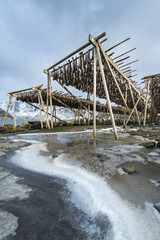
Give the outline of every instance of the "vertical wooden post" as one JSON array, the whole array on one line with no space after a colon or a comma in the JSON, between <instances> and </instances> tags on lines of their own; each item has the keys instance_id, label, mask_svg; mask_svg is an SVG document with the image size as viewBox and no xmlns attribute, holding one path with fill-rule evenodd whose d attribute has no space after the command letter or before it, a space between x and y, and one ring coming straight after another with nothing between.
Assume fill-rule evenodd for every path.
<instances>
[{"instance_id":1,"label":"vertical wooden post","mask_svg":"<svg viewBox=\"0 0 160 240\"><path fill-rule=\"evenodd\" d=\"M114 73L107 58L107 55L103 49L100 43L98 41L98 45L100 50L101 51L105 61L110 71L116 85L120 94L125 105L128 110L128 107L122 92L120 88Z\"/></svg>"},{"instance_id":2,"label":"vertical wooden post","mask_svg":"<svg viewBox=\"0 0 160 240\"><path fill-rule=\"evenodd\" d=\"M130 119L132 115L135 110L135 109L138 104L140 100L143 95L146 88L146 86L145 86L141 93L142 94L139 94L137 101L134 106L134 107L131 112L125 124L125 126L126 126Z\"/></svg>"},{"instance_id":3,"label":"vertical wooden post","mask_svg":"<svg viewBox=\"0 0 160 240\"><path fill-rule=\"evenodd\" d=\"M13 95L12 97L12 105L13 111L14 121L15 129L16 127L16 122L15 111L14 104Z\"/></svg>"},{"instance_id":4,"label":"vertical wooden post","mask_svg":"<svg viewBox=\"0 0 160 240\"><path fill-rule=\"evenodd\" d=\"M56 123L56 107L54 103L53 110L53 114L55 117L55 125Z\"/></svg>"},{"instance_id":5,"label":"vertical wooden post","mask_svg":"<svg viewBox=\"0 0 160 240\"><path fill-rule=\"evenodd\" d=\"M48 71L47 76L47 97L46 101L47 99L46 103L47 107L46 114L46 122L48 122L48 117L49 103L49 91L50 85L49 87L50 83L50 75ZM47 124L46 127L47 129Z\"/></svg>"},{"instance_id":6,"label":"vertical wooden post","mask_svg":"<svg viewBox=\"0 0 160 240\"><path fill-rule=\"evenodd\" d=\"M96 48L94 48L94 62L93 77L93 96L94 100L93 111L93 137L96 138L96 75L97 59L97 55Z\"/></svg>"},{"instance_id":7,"label":"vertical wooden post","mask_svg":"<svg viewBox=\"0 0 160 240\"><path fill-rule=\"evenodd\" d=\"M146 123L147 107L148 103L148 98L150 86L151 79L149 77L147 85L147 87L146 100L145 104L144 117L143 127L145 127Z\"/></svg>"},{"instance_id":8,"label":"vertical wooden post","mask_svg":"<svg viewBox=\"0 0 160 240\"><path fill-rule=\"evenodd\" d=\"M48 120L47 115L44 104L40 90L39 89L39 94L40 98L43 108L45 114L46 120L46 128L47 126L50 130L50 125Z\"/></svg>"},{"instance_id":9,"label":"vertical wooden post","mask_svg":"<svg viewBox=\"0 0 160 240\"><path fill-rule=\"evenodd\" d=\"M135 106L135 102L133 94L130 83L130 81L128 81L129 89L130 91L133 104ZM139 126L141 125L138 113L137 108L136 106L135 109L135 111L136 113Z\"/></svg>"},{"instance_id":10,"label":"vertical wooden post","mask_svg":"<svg viewBox=\"0 0 160 240\"><path fill-rule=\"evenodd\" d=\"M89 110L88 115L88 125L90 125L90 112L89 114L90 110L90 93L88 93L87 96L87 101L89 101L88 106L88 112Z\"/></svg>"},{"instance_id":11,"label":"vertical wooden post","mask_svg":"<svg viewBox=\"0 0 160 240\"><path fill-rule=\"evenodd\" d=\"M4 128L5 125L8 113L11 101L11 95L9 95L9 102L7 107L7 111L6 112L4 121L3 126Z\"/></svg>"},{"instance_id":12,"label":"vertical wooden post","mask_svg":"<svg viewBox=\"0 0 160 240\"><path fill-rule=\"evenodd\" d=\"M43 129L43 123L42 116L41 105L39 91L38 94L38 100L39 104L40 116L41 125L41 129Z\"/></svg>"},{"instance_id":13,"label":"vertical wooden post","mask_svg":"<svg viewBox=\"0 0 160 240\"><path fill-rule=\"evenodd\" d=\"M124 106L124 115L123 124L125 127L126 115L126 106ZM126 85L125 88L126 86L125 91L125 100L127 103L127 94L128 86L126 81Z\"/></svg>"},{"instance_id":14,"label":"vertical wooden post","mask_svg":"<svg viewBox=\"0 0 160 240\"><path fill-rule=\"evenodd\" d=\"M100 54L100 50L99 49L98 44L96 44L96 49L99 63L101 74L104 87L104 89L106 96L109 110L112 123L113 129L114 129L115 139L118 140L119 140L116 127L114 117L112 110L111 104L109 96L109 94L106 82L104 71L101 58Z\"/></svg>"},{"instance_id":15,"label":"vertical wooden post","mask_svg":"<svg viewBox=\"0 0 160 240\"><path fill-rule=\"evenodd\" d=\"M49 85L49 89L50 101L50 107L51 121L51 129L53 129L53 115L52 104L52 100L51 87L51 72L48 72Z\"/></svg>"},{"instance_id":16,"label":"vertical wooden post","mask_svg":"<svg viewBox=\"0 0 160 240\"><path fill-rule=\"evenodd\" d=\"M80 113L80 103L78 103L78 112ZM80 126L80 114L78 116L78 123Z\"/></svg>"}]
</instances>

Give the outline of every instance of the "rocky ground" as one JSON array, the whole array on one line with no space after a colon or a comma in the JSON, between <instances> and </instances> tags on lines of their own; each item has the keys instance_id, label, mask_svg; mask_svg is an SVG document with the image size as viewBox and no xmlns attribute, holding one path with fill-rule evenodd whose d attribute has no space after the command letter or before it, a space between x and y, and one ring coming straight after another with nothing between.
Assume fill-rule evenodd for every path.
<instances>
[{"instance_id":1,"label":"rocky ground","mask_svg":"<svg viewBox=\"0 0 160 240\"><path fill-rule=\"evenodd\" d=\"M160 206L158 202L160 198L158 190L160 186L159 172L160 170L159 164L148 159L154 157L157 159L160 140L160 131L158 127L146 128L126 128L128 129L119 128L118 131L120 142L115 142L113 133L101 132L101 128L105 126L98 126L99 131L97 134L97 139L93 139L91 132L83 134L83 132L76 135L76 132L92 129L92 126L64 126L55 128L54 132L75 132L75 134L57 135L49 135L43 138L43 133L51 133L51 130L46 130L33 129L19 132L22 133L39 133L32 138L47 142L48 153L40 153L45 156L52 155L53 162L61 152L75 161L72 164L88 170L99 175L107 180L114 190L120 194L122 198L127 199L134 204L142 205L145 201L153 203L156 210L160 213ZM55 231L58 239L83 239L84 235L77 230L73 228L73 223L70 223L65 219L57 220L58 212L60 208L63 214L67 212L66 217L70 212L72 220L78 210L73 206L72 210L68 210L67 205L63 200L58 198L54 199L55 196L59 196L59 192L61 188L61 184L51 178L22 169L10 163L8 159L14 155L16 149L29 145L28 143L21 141L13 141L16 138L17 130L12 138L13 133L8 133L1 135L0 142L0 180L1 184L0 213L0 217L4 226L0 226L2 239L13 239L17 240L22 239L29 240L44 236L44 239L51 239ZM38 233L37 225L43 229ZM48 235L44 229L49 226ZM17 138L23 138L23 134L19 137L17 134ZM28 229L28 236L25 229ZM11 219L8 224L7 219ZM50 225L48 221L53 222ZM32 139L31 135L28 139ZM83 219L79 219L80 223ZM16 230L17 235L14 236ZM87 217L83 216L84 220ZM55 204L53 205L53 198Z\"/></svg>"}]
</instances>

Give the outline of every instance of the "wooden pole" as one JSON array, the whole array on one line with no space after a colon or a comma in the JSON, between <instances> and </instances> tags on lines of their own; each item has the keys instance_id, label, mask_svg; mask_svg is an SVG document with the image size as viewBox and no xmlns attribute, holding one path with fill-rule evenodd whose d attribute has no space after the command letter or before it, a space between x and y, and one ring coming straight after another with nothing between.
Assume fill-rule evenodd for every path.
<instances>
[{"instance_id":1,"label":"wooden pole","mask_svg":"<svg viewBox=\"0 0 160 240\"><path fill-rule=\"evenodd\" d=\"M53 108L53 114L55 117L55 126L56 124L56 108L54 103Z\"/></svg>"},{"instance_id":2,"label":"wooden pole","mask_svg":"<svg viewBox=\"0 0 160 240\"><path fill-rule=\"evenodd\" d=\"M91 45L91 43L89 42L85 44L70 54L68 55L64 58L59 61L47 69L43 71L46 73L47 73L47 71L51 70L53 68L64 61L71 57L77 53L81 51L85 48ZM96 37L95 36L95 40L98 40L106 35L105 31L104 33L101 34Z\"/></svg>"},{"instance_id":3,"label":"wooden pole","mask_svg":"<svg viewBox=\"0 0 160 240\"><path fill-rule=\"evenodd\" d=\"M89 115L90 109L90 93L88 93L87 96L87 101L89 101L88 106L88 112L89 110L88 115L88 125L90 125L90 113Z\"/></svg>"},{"instance_id":4,"label":"wooden pole","mask_svg":"<svg viewBox=\"0 0 160 240\"><path fill-rule=\"evenodd\" d=\"M51 120L51 129L53 129L53 115L52 102L51 89L51 72L48 73L49 83L49 90L50 102L50 106Z\"/></svg>"},{"instance_id":5,"label":"wooden pole","mask_svg":"<svg viewBox=\"0 0 160 240\"><path fill-rule=\"evenodd\" d=\"M94 49L94 63L93 78L93 97L94 101L93 110L93 137L96 138L96 75L97 59L97 51L95 47Z\"/></svg>"},{"instance_id":6,"label":"wooden pole","mask_svg":"<svg viewBox=\"0 0 160 240\"><path fill-rule=\"evenodd\" d=\"M59 102L64 106L68 108L75 113L83 117L84 116L77 111L70 107L66 104L64 103L60 100L54 96L53 97L53 93L51 94L52 96L52 98Z\"/></svg>"},{"instance_id":7,"label":"wooden pole","mask_svg":"<svg viewBox=\"0 0 160 240\"><path fill-rule=\"evenodd\" d=\"M57 119L61 122L66 123L64 124L68 124L67 121L61 119L56 116L53 115L53 117ZM28 102L25 102L31 106L36 107L34 108L38 109L40 108L35 105ZM43 111L45 110L41 109L42 112L45 112ZM50 112L49 115L51 115Z\"/></svg>"},{"instance_id":8,"label":"wooden pole","mask_svg":"<svg viewBox=\"0 0 160 240\"><path fill-rule=\"evenodd\" d=\"M104 87L105 95L106 93L107 102L109 110L112 123L113 129L114 129L115 139L118 140L119 140L116 127L114 117L112 110L110 99L108 90L105 77L104 70L102 63L101 57L100 54L99 46L100 45L96 44L96 49L99 63L101 74ZM103 55L104 57L104 54Z\"/></svg>"},{"instance_id":9,"label":"wooden pole","mask_svg":"<svg viewBox=\"0 0 160 240\"><path fill-rule=\"evenodd\" d=\"M149 77L147 87L146 100L145 104L144 117L143 127L145 127L146 123L147 107L148 103L148 98L150 86L151 80Z\"/></svg>"},{"instance_id":10,"label":"wooden pole","mask_svg":"<svg viewBox=\"0 0 160 240\"><path fill-rule=\"evenodd\" d=\"M41 125L41 129L43 129L43 123L42 116L41 105L39 91L38 94L38 100L39 104L40 116Z\"/></svg>"},{"instance_id":11,"label":"wooden pole","mask_svg":"<svg viewBox=\"0 0 160 240\"><path fill-rule=\"evenodd\" d=\"M48 71L47 76L47 99L46 103L47 107L46 112L46 122L48 122L48 116L49 102L49 96L50 82L50 74ZM47 129L47 124L46 127Z\"/></svg>"},{"instance_id":12,"label":"wooden pole","mask_svg":"<svg viewBox=\"0 0 160 240\"><path fill-rule=\"evenodd\" d=\"M131 112L125 124L125 126L126 126L130 119L132 115L135 110L135 109L139 102L146 88L146 86L145 86L142 92L141 91L141 95L140 93L139 96L136 103L135 103L134 107Z\"/></svg>"},{"instance_id":13,"label":"wooden pole","mask_svg":"<svg viewBox=\"0 0 160 240\"><path fill-rule=\"evenodd\" d=\"M73 95L65 85L61 83L59 79L55 81L57 81L70 95L76 100L77 100L77 102L82 104L82 105L82 106L88 113L88 114L92 115L92 113L87 109L88 108L83 105L85 104L83 104L81 102L77 97Z\"/></svg>"},{"instance_id":14,"label":"wooden pole","mask_svg":"<svg viewBox=\"0 0 160 240\"><path fill-rule=\"evenodd\" d=\"M5 125L8 113L11 101L11 95L9 95L9 102L7 107L7 111L6 112L4 121L3 126L4 128Z\"/></svg>"},{"instance_id":15,"label":"wooden pole","mask_svg":"<svg viewBox=\"0 0 160 240\"><path fill-rule=\"evenodd\" d=\"M133 94L131 87L130 82L128 82L129 88L130 91L133 104L133 106L135 106L135 102ZM139 126L141 125L138 113L137 108L138 107L135 107L135 111L136 113Z\"/></svg>"},{"instance_id":16,"label":"wooden pole","mask_svg":"<svg viewBox=\"0 0 160 240\"><path fill-rule=\"evenodd\" d=\"M124 105L124 119L123 124L125 127L126 115L126 107ZM126 82L125 95L125 99L127 102L127 88L128 90L127 82Z\"/></svg>"},{"instance_id":17,"label":"wooden pole","mask_svg":"<svg viewBox=\"0 0 160 240\"><path fill-rule=\"evenodd\" d=\"M16 127L16 122L15 111L14 104L13 95L12 97L12 105L13 111L14 121L15 129Z\"/></svg>"},{"instance_id":18,"label":"wooden pole","mask_svg":"<svg viewBox=\"0 0 160 240\"><path fill-rule=\"evenodd\" d=\"M50 130L50 126L47 115L44 104L41 93L41 90L38 90L39 92L40 99L42 104L45 115L46 119L46 128L47 126Z\"/></svg>"},{"instance_id":19,"label":"wooden pole","mask_svg":"<svg viewBox=\"0 0 160 240\"><path fill-rule=\"evenodd\" d=\"M105 60L105 62L106 62L109 69L111 73L117 87L121 97L122 97L122 99L127 109L129 110L127 104L123 95L120 88L116 78L112 69L108 60L106 56L106 54L103 49L101 45L100 44L99 42L98 45Z\"/></svg>"}]
</instances>

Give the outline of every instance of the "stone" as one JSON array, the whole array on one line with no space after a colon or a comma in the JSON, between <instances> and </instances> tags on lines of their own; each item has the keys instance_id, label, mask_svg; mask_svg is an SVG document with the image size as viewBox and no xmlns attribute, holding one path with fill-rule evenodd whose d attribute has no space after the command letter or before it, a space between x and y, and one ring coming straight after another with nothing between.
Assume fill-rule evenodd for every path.
<instances>
[{"instance_id":1,"label":"stone","mask_svg":"<svg viewBox=\"0 0 160 240\"><path fill-rule=\"evenodd\" d=\"M150 137L150 135L148 133L144 136L149 137Z\"/></svg>"},{"instance_id":2,"label":"stone","mask_svg":"<svg viewBox=\"0 0 160 240\"><path fill-rule=\"evenodd\" d=\"M132 174L136 172L136 170L134 166L130 167L122 167L123 171L129 174Z\"/></svg>"},{"instance_id":3,"label":"stone","mask_svg":"<svg viewBox=\"0 0 160 240\"><path fill-rule=\"evenodd\" d=\"M55 154L53 154L52 157L53 159L57 157L59 157Z\"/></svg>"},{"instance_id":4,"label":"stone","mask_svg":"<svg viewBox=\"0 0 160 240\"><path fill-rule=\"evenodd\" d=\"M29 122L28 121L24 121L23 123L22 121L22 126L30 125L29 124Z\"/></svg>"},{"instance_id":5,"label":"stone","mask_svg":"<svg viewBox=\"0 0 160 240\"><path fill-rule=\"evenodd\" d=\"M157 148L160 148L160 140L157 144Z\"/></svg>"},{"instance_id":6,"label":"stone","mask_svg":"<svg viewBox=\"0 0 160 240\"><path fill-rule=\"evenodd\" d=\"M17 126L15 130L17 132L25 131L23 130L25 129L21 126Z\"/></svg>"},{"instance_id":7,"label":"stone","mask_svg":"<svg viewBox=\"0 0 160 240\"><path fill-rule=\"evenodd\" d=\"M160 215L160 204L156 204L155 206L154 204L154 208L159 212Z\"/></svg>"},{"instance_id":8,"label":"stone","mask_svg":"<svg viewBox=\"0 0 160 240\"><path fill-rule=\"evenodd\" d=\"M160 136L159 134L156 138L156 141L160 141Z\"/></svg>"},{"instance_id":9,"label":"stone","mask_svg":"<svg viewBox=\"0 0 160 240\"><path fill-rule=\"evenodd\" d=\"M155 148L156 144L154 141L149 141L151 142L145 142L138 145L143 146L147 148Z\"/></svg>"}]
</instances>

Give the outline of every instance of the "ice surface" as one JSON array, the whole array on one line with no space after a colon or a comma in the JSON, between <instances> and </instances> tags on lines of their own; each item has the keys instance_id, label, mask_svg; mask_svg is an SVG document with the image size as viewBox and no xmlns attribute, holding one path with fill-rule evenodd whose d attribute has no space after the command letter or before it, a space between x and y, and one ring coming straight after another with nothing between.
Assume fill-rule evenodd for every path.
<instances>
[{"instance_id":1,"label":"ice surface","mask_svg":"<svg viewBox=\"0 0 160 240\"><path fill-rule=\"evenodd\" d=\"M113 228L113 234L115 240L135 240L139 239L144 240L158 240L160 235L159 220L156 215L154 211L153 205L146 203L144 209L139 208L124 200L114 191L113 191L105 180L95 174L91 173L84 169L74 165L74 166L68 163L69 162L65 154L61 154L53 160L51 156L49 157L44 156L40 155L40 151L47 151L46 144L39 142L27 147L22 150L24 151L19 150L16 154L12 159L13 162L18 165L27 169L51 176L56 176L67 180L68 187L72 193L70 201L75 204L77 208L81 209L91 217L91 218L97 216L100 212L108 216ZM130 146L126 146L123 150L127 153L132 150ZM94 231L95 229L91 228L90 230L86 225L86 231ZM140 148L137 146L138 150Z\"/></svg>"},{"instance_id":2,"label":"ice surface","mask_svg":"<svg viewBox=\"0 0 160 240\"><path fill-rule=\"evenodd\" d=\"M14 236L15 234L15 232L18 226L18 222L16 221L19 219L12 214L6 211L0 209L0 239L2 239L2 240L6 237L11 234L12 235Z\"/></svg>"}]
</instances>

